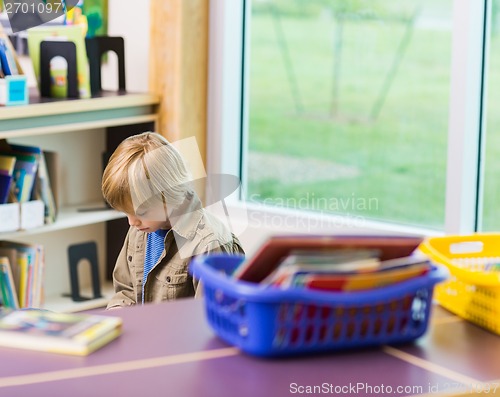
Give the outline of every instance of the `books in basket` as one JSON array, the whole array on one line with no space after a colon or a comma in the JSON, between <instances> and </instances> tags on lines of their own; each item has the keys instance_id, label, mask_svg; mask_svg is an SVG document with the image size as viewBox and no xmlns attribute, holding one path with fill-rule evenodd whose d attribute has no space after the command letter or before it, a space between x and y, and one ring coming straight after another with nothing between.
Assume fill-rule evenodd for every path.
<instances>
[{"instance_id":1,"label":"books in basket","mask_svg":"<svg viewBox=\"0 0 500 397\"><path fill-rule=\"evenodd\" d=\"M293 254L293 250L308 251L313 255L326 255L335 254L335 251L353 250L357 251L362 250L377 250L379 261L410 256L423 240L417 237L387 236L361 236L351 235L341 236L329 235L291 236L285 235L283 236L273 236L263 243L256 253L243 262L233 274L236 279L249 282L260 283L280 266L284 259Z\"/></svg>"},{"instance_id":2,"label":"books in basket","mask_svg":"<svg viewBox=\"0 0 500 397\"><path fill-rule=\"evenodd\" d=\"M0 314L0 346L65 354L82 356L87 355L112 341L120 335L122 330L122 318L90 314L77 314L59 313L42 310L2 310Z\"/></svg>"},{"instance_id":3,"label":"books in basket","mask_svg":"<svg viewBox=\"0 0 500 397\"><path fill-rule=\"evenodd\" d=\"M274 236L265 243L255 255L242 263L233 274L233 278L249 282L259 283L265 287L296 288L343 292L370 290L388 286L425 275L432 269L428 258L417 253L416 249L422 239L417 238L381 236Z\"/></svg>"},{"instance_id":4,"label":"books in basket","mask_svg":"<svg viewBox=\"0 0 500 397\"><path fill-rule=\"evenodd\" d=\"M378 258L379 254L379 250L365 250L339 249L331 252L324 252L301 250L295 250L282 260L276 269L267 276L261 283L287 287L291 286L292 279L299 275L305 274L328 273L334 272L339 273L363 272L378 269L380 262Z\"/></svg>"},{"instance_id":5,"label":"books in basket","mask_svg":"<svg viewBox=\"0 0 500 397\"><path fill-rule=\"evenodd\" d=\"M409 258L405 258L407 264L392 268L382 269L372 272L356 274L308 274L300 276L295 276L294 281L295 285L307 288L331 291L353 291L366 290L385 287L397 283L427 274L431 269L429 262L420 260L415 262Z\"/></svg>"}]
</instances>

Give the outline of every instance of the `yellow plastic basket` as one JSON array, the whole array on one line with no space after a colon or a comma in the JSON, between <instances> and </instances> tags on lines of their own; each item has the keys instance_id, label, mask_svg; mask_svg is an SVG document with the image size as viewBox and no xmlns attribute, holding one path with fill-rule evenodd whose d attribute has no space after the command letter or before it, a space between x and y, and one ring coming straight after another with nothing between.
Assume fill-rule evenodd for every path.
<instances>
[{"instance_id":1,"label":"yellow plastic basket","mask_svg":"<svg viewBox=\"0 0 500 397\"><path fill-rule=\"evenodd\" d=\"M434 261L446 265L450 271L450 277L446 282L436 285L434 297L441 306L463 318L495 333L500 335L500 234L487 233L479 234L471 235L438 237L426 239L418 248Z\"/></svg>"}]
</instances>

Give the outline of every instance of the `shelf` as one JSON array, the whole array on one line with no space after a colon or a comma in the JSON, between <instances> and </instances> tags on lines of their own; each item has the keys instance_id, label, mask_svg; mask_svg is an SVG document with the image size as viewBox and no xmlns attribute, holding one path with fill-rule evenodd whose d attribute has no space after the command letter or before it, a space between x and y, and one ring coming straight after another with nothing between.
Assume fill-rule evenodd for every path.
<instances>
[{"instance_id":1,"label":"shelf","mask_svg":"<svg viewBox=\"0 0 500 397\"><path fill-rule=\"evenodd\" d=\"M99 96L86 99L57 99L30 97L30 105L19 106L0 107L0 138L9 138L59 133L105 127L137 124L157 121L156 107L159 102L158 96L150 94L134 93L114 93L104 92Z\"/></svg>"},{"instance_id":2,"label":"shelf","mask_svg":"<svg viewBox=\"0 0 500 397\"><path fill-rule=\"evenodd\" d=\"M89 300L80 302L75 302L69 297L58 295L48 295L45 299L44 309L59 312L67 312L65 313L77 312L101 308L105 308L107 304L114 294L114 291L112 283L107 283L101 286L101 292L103 296L102 298ZM82 289L81 294L83 296L92 296L91 291L89 290Z\"/></svg>"},{"instance_id":3,"label":"shelf","mask_svg":"<svg viewBox=\"0 0 500 397\"><path fill-rule=\"evenodd\" d=\"M104 202L99 203L92 203L83 205L61 208L55 223L32 229L10 232L0 233L0 240L7 240L44 233L58 231L71 228L99 223L126 217L123 213L110 209L104 207ZM99 210L89 210L94 208L99 208ZM80 210L85 209L84 212Z\"/></svg>"},{"instance_id":4,"label":"shelf","mask_svg":"<svg viewBox=\"0 0 500 397\"><path fill-rule=\"evenodd\" d=\"M157 110L160 100L158 95L145 93L105 92L89 99L59 99L41 98L32 92L29 105L0 107L0 139L11 139L16 143L39 146L46 150L58 153L60 176L59 187L64 186L64 190L59 195L61 203L84 203L79 205L61 206L55 223L37 228L12 232L0 233L0 240L16 240L30 244L35 242L44 245L46 262L45 273L45 309L61 312L82 311L105 307L114 293L111 283L102 286L103 298L74 303L71 298L63 296L69 289L67 247L86 241L95 241L98 246L98 261L101 281L108 272L103 266L108 266L118 254L116 250L120 248L122 229L109 231L111 224L104 225L105 222L126 217L123 213L105 207L103 200L93 203L101 197L100 187L102 174L102 153L112 151L124 137L150 129L155 129L158 122ZM87 284L88 273L82 279L82 286ZM82 291L82 296L91 296L90 291Z\"/></svg>"}]
</instances>

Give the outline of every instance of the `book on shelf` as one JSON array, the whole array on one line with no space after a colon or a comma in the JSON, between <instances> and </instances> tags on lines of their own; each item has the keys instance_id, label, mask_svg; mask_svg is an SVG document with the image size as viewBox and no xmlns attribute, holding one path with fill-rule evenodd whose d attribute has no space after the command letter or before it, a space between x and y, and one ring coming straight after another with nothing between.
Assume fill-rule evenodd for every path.
<instances>
[{"instance_id":1,"label":"book on shelf","mask_svg":"<svg viewBox=\"0 0 500 397\"><path fill-rule=\"evenodd\" d=\"M118 317L79 313L75 314L59 313L43 310L2 310L0 314L0 346L6 347L73 355L85 356L102 347L118 337L122 332L122 319Z\"/></svg>"},{"instance_id":2,"label":"book on shelf","mask_svg":"<svg viewBox=\"0 0 500 397\"><path fill-rule=\"evenodd\" d=\"M0 204L4 204L8 202L10 194L13 178L15 164L16 160L15 156L7 155L0 155Z\"/></svg>"},{"instance_id":3,"label":"book on shelf","mask_svg":"<svg viewBox=\"0 0 500 397\"><path fill-rule=\"evenodd\" d=\"M41 200L44 204L44 224L50 224L55 222L57 214L57 210L50 180L50 176L47 165L46 160L45 152L41 150L37 157L38 165L38 169L36 175L31 197L32 200ZM21 148L17 145L11 145L12 149L25 150L29 150L28 147Z\"/></svg>"},{"instance_id":4,"label":"book on shelf","mask_svg":"<svg viewBox=\"0 0 500 397\"><path fill-rule=\"evenodd\" d=\"M0 241L0 249L6 257L8 250L15 250L15 265L12 265L13 272L14 284L20 308L42 308L44 301L44 284L45 262L45 256L43 246L39 244L29 244L7 241ZM9 258L13 258L13 254L10 254Z\"/></svg>"},{"instance_id":5,"label":"book on shelf","mask_svg":"<svg viewBox=\"0 0 500 397\"><path fill-rule=\"evenodd\" d=\"M30 150L20 150L21 146L15 148L5 140L0 140L0 155L7 156L11 156L15 158L13 174L13 181L16 201L22 203L30 200L38 167L38 157L41 150L40 148L30 148Z\"/></svg>"},{"instance_id":6,"label":"book on shelf","mask_svg":"<svg viewBox=\"0 0 500 397\"><path fill-rule=\"evenodd\" d=\"M29 201L34 184L38 164L35 156L18 153L14 154L16 158L14 173L14 181L16 189L16 200L21 203Z\"/></svg>"},{"instance_id":7,"label":"book on shelf","mask_svg":"<svg viewBox=\"0 0 500 397\"><path fill-rule=\"evenodd\" d=\"M55 210L54 210L56 218L58 213L59 207L59 189L60 181L60 157L58 153L53 151L43 150L44 158L47 170L49 185L52 196L53 197Z\"/></svg>"},{"instance_id":8,"label":"book on shelf","mask_svg":"<svg viewBox=\"0 0 500 397\"><path fill-rule=\"evenodd\" d=\"M28 104L28 88L27 77L24 75L23 70L17 56L16 51L9 37L4 30L1 23L0 26L0 105L11 105Z\"/></svg>"},{"instance_id":9,"label":"book on shelf","mask_svg":"<svg viewBox=\"0 0 500 397\"><path fill-rule=\"evenodd\" d=\"M17 65L15 53L13 52L12 47L8 45L8 39L0 36L0 59L1 69L3 77L11 75L18 75L19 71Z\"/></svg>"},{"instance_id":10,"label":"book on shelf","mask_svg":"<svg viewBox=\"0 0 500 397\"><path fill-rule=\"evenodd\" d=\"M17 296L17 292L19 289L19 281L20 273L18 264L17 251L15 248L0 247L0 257L4 257L8 258L14 282L14 286Z\"/></svg>"},{"instance_id":11,"label":"book on shelf","mask_svg":"<svg viewBox=\"0 0 500 397\"><path fill-rule=\"evenodd\" d=\"M10 183L8 174L2 179L3 169L8 167L12 169L11 178L14 183L15 193L15 197L14 201L22 203L33 200L41 200L44 204L44 223L49 224L55 222L57 214L57 206L52 187L50 172L54 172L54 168L51 163L50 171L46 158L54 159L55 153L46 154L40 147L15 144L2 140L0 144L0 148L2 155L0 155L0 203L6 203L8 194L10 190ZM7 162L10 157L14 161ZM1 201L5 195L5 202Z\"/></svg>"},{"instance_id":12,"label":"book on shelf","mask_svg":"<svg viewBox=\"0 0 500 397\"><path fill-rule=\"evenodd\" d=\"M19 307L18 299L14 282L14 279L9 258L5 256L0 256L0 283L1 299L2 307L7 308L18 309Z\"/></svg>"},{"instance_id":13,"label":"book on shelf","mask_svg":"<svg viewBox=\"0 0 500 397\"><path fill-rule=\"evenodd\" d=\"M0 170L5 173L11 175L13 174L15 163L15 157L10 155L0 155Z\"/></svg>"},{"instance_id":14,"label":"book on shelf","mask_svg":"<svg viewBox=\"0 0 500 397\"><path fill-rule=\"evenodd\" d=\"M0 74L3 79L5 76L14 75L22 75L23 71L18 59L17 54L13 45L9 37L0 23Z\"/></svg>"}]
</instances>

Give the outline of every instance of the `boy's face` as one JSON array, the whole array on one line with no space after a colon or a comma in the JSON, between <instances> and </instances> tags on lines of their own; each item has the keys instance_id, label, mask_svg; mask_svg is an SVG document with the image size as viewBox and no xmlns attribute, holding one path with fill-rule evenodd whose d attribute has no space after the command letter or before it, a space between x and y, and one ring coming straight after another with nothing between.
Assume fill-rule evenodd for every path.
<instances>
[{"instance_id":1,"label":"boy's face","mask_svg":"<svg viewBox=\"0 0 500 397\"><path fill-rule=\"evenodd\" d=\"M162 205L157 205L155 206L150 206L146 208L140 208L133 214L126 213L128 219L129 225L135 227L137 230L148 233L152 233L160 229L169 229L171 226L169 221L168 221L166 208Z\"/></svg>"},{"instance_id":2,"label":"boy's face","mask_svg":"<svg viewBox=\"0 0 500 397\"><path fill-rule=\"evenodd\" d=\"M157 221L149 219L145 219L136 215L132 215L126 214L128 219L129 225L134 227L138 230L148 233L152 233L160 229L169 229L170 225L168 221Z\"/></svg>"}]
</instances>

